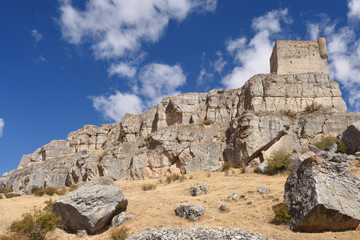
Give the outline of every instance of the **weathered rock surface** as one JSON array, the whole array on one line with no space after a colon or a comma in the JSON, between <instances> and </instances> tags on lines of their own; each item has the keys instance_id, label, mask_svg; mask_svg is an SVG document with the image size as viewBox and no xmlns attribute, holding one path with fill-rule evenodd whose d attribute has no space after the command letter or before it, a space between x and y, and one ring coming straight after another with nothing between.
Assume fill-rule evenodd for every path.
<instances>
[{"instance_id":1,"label":"weathered rock surface","mask_svg":"<svg viewBox=\"0 0 360 240\"><path fill-rule=\"evenodd\" d=\"M329 75L318 73L287 74L279 75L272 73L256 75L247 81L242 88L229 90L213 90L207 93L188 93L166 98L146 112L138 115L126 114L121 122L114 124L106 124L99 127L88 125L69 134L66 140L56 140L23 157L17 169L10 172L0 179L0 187L12 187L15 192L30 192L33 187L54 187L59 188L93 180L103 176L114 180L123 179L144 179L169 175L190 173L203 170L216 170L226 161L231 161L234 166L246 166L252 159L262 163L272 152L284 146L296 152L301 152L312 139L327 135L340 135L351 125L360 121L360 113L348 113L337 83L329 79ZM311 113L304 111L314 104L321 104L324 110Z\"/></svg>"},{"instance_id":2,"label":"weathered rock surface","mask_svg":"<svg viewBox=\"0 0 360 240\"><path fill-rule=\"evenodd\" d=\"M182 204L173 211L175 211L175 215L187 219L194 221L198 220L200 218L204 215L205 211L205 210L202 206L198 205L184 204Z\"/></svg>"},{"instance_id":3,"label":"weathered rock surface","mask_svg":"<svg viewBox=\"0 0 360 240\"><path fill-rule=\"evenodd\" d=\"M121 213L117 215L114 217L113 218L111 222L111 225L116 227L119 226L127 221L131 219L132 216L129 214L125 212L121 212Z\"/></svg>"},{"instance_id":4,"label":"weathered rock surface","mask_svg":"<svg viewBox=\"0 0 360 240\"><path fill-rule=\"evenodd\" d=\"M128 238L128 240L175 240L179 239L183 240L202 239L220 240L227 239L250 240L264 240L268 239L263 235L256 233L252 233L242 230L217 227L218 228L201 227L197 227L193 227L183 228L157 228L146 231L142 233L133 235Z\"/></svg>"},{"instance_id":5,"label":"weathered rock surface","mask_svg":"<svg viewBox=\"0 0 360 240\"><path fill-rule=\"evenodd\" d=\"M194 197L200 195L200 189L196 187L190 187L190 195Z\"/></svg>"},{"instance_id":6,"label":"weathered rock surface","mask_svg":"<svg viewBox=\"0 0 360 240\"><path fill-rule=\"evenodd\" d=\"M342 135L342 140L346 145L348 149L348 152L354 154L358 151L360 150L360 122L356 122L352 124L344 131L344 132Z\"/></svg>"},{"instance_id":7,"label":"weathered rock surface","mask_svg":"<svg viewBox=\"0 0 360 240\"><path fill-rule=\"evenodd\" d=\"M293 217L290 223L290 228L296 231L310 232L333 231L342 231L352 229L356 229L360 222L360 179L347 168L348 162L347 155L335 154L331 152L321 152L316 155L310 156L301 163L298 169L292 172L285 185L285 192L284 197L289 207L289 212Z\"/></svg>"},{"instance_id":8,"label":"weathered rock surface","mask_svg":"<svg viewBox=\"0 0 360 240\"><path fill-rule=\"evenodd\" d=\"M113 217L126 210L128 202L121 189L114 184L111 179L105 179L101 178L87 183L81 188L71 193L67 196L54 202L54 213L62 217L62 224L65 229L71 232L76 232L79 230L86 230L89 234L93 234L107 228L110 224Z\"/></svg>"}]
</instances>

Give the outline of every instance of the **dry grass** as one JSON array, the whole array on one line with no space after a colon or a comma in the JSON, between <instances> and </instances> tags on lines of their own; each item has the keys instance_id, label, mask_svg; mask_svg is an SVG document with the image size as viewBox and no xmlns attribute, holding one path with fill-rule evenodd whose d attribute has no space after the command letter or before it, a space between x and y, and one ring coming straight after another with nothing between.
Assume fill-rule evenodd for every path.
<instances>
[{"instance_id":1,"label":"dry grass","mask_svg":"<svg viewBox=\"0 0 360 240\"><path fill-rule=\"evenodd\" d=\"M310 239L326 240L331 239L360 239L360 230L334 233L330 232L313 234L292 232L284 225L278 226L272 223L274 217L273 206L283 201L284 185L287 177L286 173L270 176L255 173L237 174L232 177L224 176L224 172L213 172L209 178L207 172L200 172L190 175L186 181L176 181L169 184L158 184L158 179L135 181L118 181L117 183L123 190L129 202L127 212L134 217L123 225L129 229L130 234L139 233L151 228L164 226L171 227L186 227L194 225L201 226L216 226L241 228L249 231L263 234L270 238L275 238L279 240L291 239L295 240ZM24 196L16 198L0 200L0 210L2 214L0 222L0 234L5 233L6 227L12 220L20 218L22 213L29 212L33 209L33 205L40 205L49 198L43 197L44 201L34 196ZM203 217L195 223L175 216L174 210L179 204L201 204L206 209ZM193 197L189 193L189 187L209 184L209 193ZM48 238L53 239L79 239L75 236L58 229ZM110 230L97 236L88 236L87 240L110 239ZM142 191L143 184L157 184L156 190L148 191ZM270 193L262 195L256 189L261 186L268 188ZM220 212L219 207L224 202L229 208L229 212ZM240 196L237 201L231 201L227 198L235 192ZM60 197L54 195L51 199L55 200ZM360 174L358 170L354 173Z\"/></svg>"}]
</instances>

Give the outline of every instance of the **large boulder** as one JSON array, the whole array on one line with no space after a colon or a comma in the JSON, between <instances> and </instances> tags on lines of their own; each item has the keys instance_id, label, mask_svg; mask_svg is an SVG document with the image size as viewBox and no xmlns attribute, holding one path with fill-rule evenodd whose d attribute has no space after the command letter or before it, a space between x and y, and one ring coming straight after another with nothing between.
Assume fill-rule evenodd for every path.
<instances>
[{"instance_id":1,"label":"large boulder","mask_svg":"<svg viewBox=\"0 0 360 240\"><path fill-rule=\"evenodd\" d=\"M344 142L348 149L348 152L352 154L357 153L355 152L360 151L360 122L356 122L352 124L343 132L342 137L342 141Z\"/></svg>"},{"instance_id":2,"label":"large boulder","mask_svg":"<svg viewBox=\"0 0 360 240\"><path fill-rule=\"evenodd\" d=\"M179 206L173 211L175 211L175 215L187 219L194 221L195 221L202 217L205 212L205 209L201 206L199 205L183 204Z\"/></svg>"},{"instance_id":3,"label":"large boulder","mask_svg":"<svg viewBox=\"0 0 360 240\"><path fill-rule=\"evenodd\" d=\"M316 155L310 156L302 162L298 168L291 173L286 182L284 198L288 205L290 214L292 217L289 227L295 231L311 232L334 231L340 231L356 229L360 221L360 179L347 168L348 162L347 156L342 154L336 154L329 152L320 152Z\"/></svg>"},{"instance_id":4,"label":"large boulder","mask_svg":"<svg viewBox=\"0 0 360 240\"><path fill-rule=\"evenodd\" d=\"M109 226L113 217L126 210L128 202L121 189L114 184L110 179L102 178L104 179L99 179L89 182L79 189L71 193L67 196L54 202L54 211L56 215L60 215L62 218L62 225L67 231L74 232L81 230L85 230L90 234L94 234L101 231Z\"/></svg>"}]
</instances>

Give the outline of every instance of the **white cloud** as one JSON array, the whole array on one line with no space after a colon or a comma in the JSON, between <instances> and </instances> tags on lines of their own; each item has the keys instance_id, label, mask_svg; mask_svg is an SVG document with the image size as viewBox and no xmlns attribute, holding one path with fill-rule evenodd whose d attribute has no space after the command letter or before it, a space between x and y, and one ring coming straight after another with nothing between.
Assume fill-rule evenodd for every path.
<instances>
[{"instance_id":1,"label":"white cloud","mask_svg":"<svg viewBox=\"0 0 360 240\"><path fill-rule=\"evenodd\" d=\"M201 85L207 82L208 82L213 79L214 75L215 74L209 73L207 72L205 68L201 68L200 74L199 75L197 79L197 85Z\"/></svg>"},{"instance_id":2,"label":"white cloud","mask_svg":"<svg viewBox=\"0 0 360 240\"><path fill-rule=\"evenodd\" d=\"M132 113L136 114L140 113L144 110L142 100L137 96L135 94L123 93L116 91L114 95L111 95L107 97L103 96L97 96L91 98L93 102L93 107L98 111L102 113L105 118L111 119L117 122L121 121L126 113Z\"/></svg>"},{"instance_id":3,"label":"white cloud","mask_svg":"<svg viewBox=\"0 0 360 240\"><path fill-rule=\"evenodd\" d=\"M85 10L76 9L72 4L72 0L60 0L60 7L61 14L60 21L63 37L72 43L78 44L84 41L89 41L97 58L108 58L125 57L135 52L140 49L142 42L154 42L158 40L171 19L181 21L185 19L190 12L195 11L201 12L214 11L216 7L217 0L133 0L104 0L100 1L96 0L90 0L86 2Z\"/></svg>"},{"instance_id":4,"label":"white cloud","mask_svg":"<svg viewBox=\"0 0 360 240\"><path fill-rule=\"evenodd\" d=\"M38 42L42 40L43 39L43 35L40 33L39 33L37 29L33 29L32 31L31 29L31 34L35 41Z\"/></svg>"},{"instance_id":5,"label":"white cloud","mask_svg":"<svg viewBox=\"0 0 360 240\"><path fill-rule=\"evenodd\" d=\"M223 69L227 63L228 62L224 60L223 57L219 57L219 59L214 62L214 68L216 72L221 73Z\"/></svg>"},{"instance_id":6,"label":"white cloud","mask_svg":"<svg viewBox=\"0 0 360 240\"><path fill-rule=\"evenodd\" d=\"M1 138L3 134L3 130L5 123L3 119L1 117L0 119L0 138Z\"/></svg>"},{"instance_id":7,"label":"white cloud","mask_svg":"<svg viewBox=\"0 0 360 240\"><path fill-rule=\"evenodd\" d=\"M112 64L108 70L110 76L117 75L120 77L126 77L133 78L136 74L137 71L135 67L133 67L126 63L122 62L123 63L116 64Z\"/></svg>"},{"instance_id":8,"label":"white cloud","mask_svg":"<svg viewBox=\"0 0 360 240\"><path fill-rule=\"evenodd\" d=\"M139 89L139 94L149 99L148 104L149 107L160 102L161 99L166 96L172 96L182 93L176 90L178 87L183 86L186 82L186 77L183 72L181 67L178 65L170 66L170 65L155 63L151 63L142 69L139 75L139 79L141 86Z\"/></svg>"},{"instance_id":9,"label":"white cloud","mask_svg":"<svg viewBox=\"0 0 360 240\"><path fill-rule=\"evenodd\" d=\"M349 11L347 15L349 19L354 20L360 20L360 0L349 0L348 3L348 5Z\"/></svg>"},{"instance_id":10,"label":"white cloud","mask_svg":"<svg viewBox=\"0 0 360 240\"><path fill-rule=\"evenodd\" d=\"M252 39L248 40L247 38L243 37L233 40L227 41L227 51L232 54L236 63L240 66L236 66L231 73L225 76L222 80L223 85L227 88L236 88L240 87L251 77L255 74L262 73L269 73L269 60L273 47L273 42L274 34L279 33L281 29L280 21L290 23L287 9L282 10L274 10L269 12L262 16L253 19L252 26L256 33Z\"/></svg>"}]
</instances>

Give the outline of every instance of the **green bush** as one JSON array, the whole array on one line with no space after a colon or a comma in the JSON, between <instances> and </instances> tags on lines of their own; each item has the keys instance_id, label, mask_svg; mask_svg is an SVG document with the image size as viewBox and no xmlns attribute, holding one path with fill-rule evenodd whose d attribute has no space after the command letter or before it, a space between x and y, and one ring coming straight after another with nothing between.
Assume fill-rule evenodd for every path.
<instances>
[{"instance_id":1,"label":"green bush","mask_svg":"<svg viewBox=\"0 0 360 240\"><path fill-rule=\"evenodd\" d=\"M329 150L331 145L335 143L337 144L337 152L343 153L347 153L347 148L345 144L339 139L337 137L331 136L325 136L327 137L323 137L317 142L316 142L312 144L322 150Z\"/></svg>"},{"instance_id":2,"label":"green bush","mask_svg":"<svg viewBox=\"0 0 360 240\"><path fill-rule=\"evenodd\" d=\"M56 216L52 211L53 207L53 202L50 200L45 202L46 205L43 210L34 209L33 213L28 213L24 214L21 220L17 220L12 222L8 230L13 234L9 236L4 236L5 238L0 239L13 239L13 237L17 237L14 239L44 240L47 232L53 231L60 222L61 221L60 217Z\"/></svg>"},{"instance_id":3,"label":"green bush","mask_svg":"<svg viewBox=\"0 0 360 240\"><path fill-rule=\"evenodd\" d=\"M44 190L42 188L35 186L34 186L31 191L31 193L32 193L36 196L43 196L44 194Z\"/></svg>"},{"instance_id":4,"label":"green bush","mask_svg":"<svg viewBox=\"0 0 360 240\"><path fill-rule=\"evenodd\" d=\"M272 208L274 212L275 216L273 222L278 225L283 224L289 224L290 221L292 217L289 213L289 210L286 204L284 203L279 203L281 204L274 205Z\"/></svg>"},{"instance_id":5,"label":"green bush","mask_svg":"<svg viewBox=\"0 0 360 240\"><path fill-rule=\"evenodd\" d=\"M129 229L123 226L122 227L115 229L114 228L111 232L111 239L114 240L123 240L127 239L127 238L129 235Z\"/></svg>"},{"instance_id":6,"label":"green bush","mask_svg":"<svg viewBox=\"0 0 360 240\"><path fill-rule=\"evenodd\" d=\"M267 159L268 163L268 173L271 175L284 171L287 167L290 161L290 155L283 149L279 149L279 150L272 152L272 153L269 159Z\"/></svg>"},{"instance_id":7,"label":"green bush","mask_svg":"<svg viewBox=\"0 0 360 240\"><path fill-rule=\"evenodd\" d=\"M70 193L71 192L74 191L78 189L78 186L74 185L71 185L69 188Z\"/></svg>"},{"instance_id":8,"label":"green bush","mask_svg":"<svg viewBox=\"0 0 360 240\"><path fill-rule=\"evenodd\" d=\"M0 188L0 193L9 193L13 192L13 189L11 188Z\"/></svg>"},{"instance_id":9,"label":"green bush","mask_svg":"<svg viewBox=\"0 0 360 240\"><path fill-rule=\"evenodd\" d=\"M57 194L57 189L53 187L47 187L44 189L44 193L50 196L53 196L56 192Z\"/></svg>"}]
</instances>

